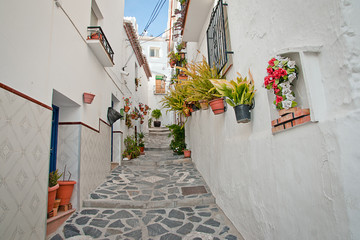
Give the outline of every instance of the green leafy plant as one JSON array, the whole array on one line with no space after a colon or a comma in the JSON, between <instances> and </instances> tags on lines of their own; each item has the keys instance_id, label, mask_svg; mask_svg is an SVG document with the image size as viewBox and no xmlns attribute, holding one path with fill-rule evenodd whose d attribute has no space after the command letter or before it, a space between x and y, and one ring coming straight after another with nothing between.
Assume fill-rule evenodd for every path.
<instances>
[{"instance_id":1,"label":"green leafy plant","mask_svg":"<svg viewBox=\"0 0 360 240\"><path fill-rule=\"evenodd\" d=\"M167 126L169 128L170 132L169 137L173 137L172 141L171 139L170 147L175 153L179 154L183 154L183 149L187 148L186 147L185 140L185 130L183 126L184 125L180 125L175 124Z\"/></svg>"},{"instance_id":2,"label":"green leafy plant","mask_svg":"<svg viewBox=\"0 0 360 240\"><path fill-rule=\"evenodd\" d=\"M151 116L155 118L157 121L162 115L161 110L157 109L154 109L151 114Z\"/></svg>"},{"instance_id":3,"label":"green leafy plant","mask_svg":"<svg viewBox=\"0 0 360 240\"><path fill-rule=\"evenodd\" d=\"M138 146L134 136L128 135L124 140L125 149L124 152L123 156L127 156L129 155L132 157L130 158L135 158L140 155L140 150Z\"/></svg>"},{"instance_id":4,"label":"green leafy plant","mask_svg":"<svg viewBox=\"0 0 360 240\"><path fill-rule=\"evenodd\" d=\"M148 127L150 128L152 124L153 120L151 117L148 119Z\"/></svg>"},{"instance_id":5,"label":"green leafy plant","mask_svg":"<svg viewBox=\"0 0 360 240\"><path fill-rule=\"evenodd\" d=\"M189 90L189 86L185 84L178 84L173 87L168 91L167 95L164 96L160 102L161 102L163 107L168 109L167 112L170 111L174 111L181 114L185 114L188 109L185 102L187 98L188 98L190 93Z\"/></svg>"},{"instance_id":6,"label":"green leafy plant","mask_svg":"<svg viewBox=\"0 0 360 240\"><path fill-rule=\"evenodd\" d=\"M132 128L133 126L130 115L128 114L126 114L125 120L125 124L128 128Z\"/></svg>"},{"instance_id":7,"label":"green leafy plant","mask_svg":"<svg viewBox=\"0 0 360 240\"><path fill-rule=\"evenodd\" d=\"M140 147L144 147L144 136L145 138L144 133L140 132L140 134L139 132L137 136L138 138L138 146Z\"/></svg>"},{"instance_id":8,"label":"green leafy plant","mask_svg":"<svg viewBox=\"0 0 360 240\"><path fill-rule=\"evenodd\" d=\"M49 187L53 187L53 186L57 185L57 182L63 174L62 172L59 176L58 169L54 170L56 171L50 172L49 177Z\"/></svg>"},{"instance_id":9,"label":"green leafy plant","mask_svg":"<svg viewBox=\"0 0 360 240\"><path fill-rule=\"evenodd\" d=\"M206 61L204 56L202 61L198 63L193 62L188 64L187 68L177 67L179 69L183 71L186 75L190 77L190 79L184 83L189 86L189 94L186 101L192 101L207 100L209 101L214 99L220 97L220 94L211 82L210 79L222 79L226 77L219 73L216 68L211 68L209 64Z\"/></svg>"},{"instance_id":10,"label":"green leafy plant","mask_svg":"<svg viewBox=\"0 0 360 240\"><path fill-rule=\"evenodd\" d=\"M252 75L249 69L249 80L247 77L243 78L240 73L238 73L239 77L236 78L236 80L227 81L223 79L212 79L211 81L219 93L226 98L227 103L231 106L234 107L241 104L249 105L253 105L253 100L256 90L254 90L254 83Z\"/></svg>"}]
</instances>

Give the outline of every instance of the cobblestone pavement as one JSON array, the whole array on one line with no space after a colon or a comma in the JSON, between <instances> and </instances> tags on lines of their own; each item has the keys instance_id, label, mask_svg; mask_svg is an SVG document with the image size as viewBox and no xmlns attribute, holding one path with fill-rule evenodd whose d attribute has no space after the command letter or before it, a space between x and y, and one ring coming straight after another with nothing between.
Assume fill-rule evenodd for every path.
<instances>
[{"instance_id":1,"label":"cobblestone pavement","mask_svg":"<svg viewBox=\"0 0 360 240\"><path fill-rule=\"evenodd\" d=\"M91 193L80 211L76 212L58 230L48 238L52 240L69 239L107 239L111 240L126 239L168 240L187 239L195 240L208 239L214 240L219 239L243 239L223 213L217 206L208 186L194 166L190 159L183 159L183 156L174 156L165 145L161 151L156 143L168 141L167 134L150 134L146 140L146 144L152 146L146 151L146 155L134 160L127 162L113 170L107 178L107 180ZM148 143L151 138L153 144Z\"/></svg>"}]
</instances>

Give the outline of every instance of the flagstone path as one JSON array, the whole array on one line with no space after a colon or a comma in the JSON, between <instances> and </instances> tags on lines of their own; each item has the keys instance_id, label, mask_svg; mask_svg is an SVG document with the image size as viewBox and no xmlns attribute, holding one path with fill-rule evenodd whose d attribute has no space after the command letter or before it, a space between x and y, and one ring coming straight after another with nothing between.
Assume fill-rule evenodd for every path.
<instances>
[{"instance_id":1,"label":"flagstone path","mask_svg":"<svg viewBox=\"0 0 360 240\"><path fill-rule=\"evenodd\" d=\"M146 137L146 155L134 160L125 162L110 173L105 182L91 193L88 199L84 201L82 209L71 216L58 231L47 238L52 240L75 239L107 239L111 240L126 239L140 240L145 239L174 240L189 239L193 240L208 239L214 240L219 239L233 240L238 239L243 239L221 210L215 203L215 199L212 195L209 188L192 163L190 159L185 159L181 156L174 156L166 145L169 141L167 130L153 131Z\"/></svg>"}]
</instances>

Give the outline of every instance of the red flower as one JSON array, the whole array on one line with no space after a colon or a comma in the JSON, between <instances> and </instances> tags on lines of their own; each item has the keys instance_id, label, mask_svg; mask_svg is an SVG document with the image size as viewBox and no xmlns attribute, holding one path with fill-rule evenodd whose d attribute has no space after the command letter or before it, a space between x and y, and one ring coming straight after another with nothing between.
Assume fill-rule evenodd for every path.
<instances>
[{"instance_id":1,"label":"red flower","mask_svg":"<svg viewBox=\"0 0 360 240\"><path fill-rule=\"evenodd\" d=\"M273 87L272 85L273 89L277 89L277 84L275 83L273 83Z\"/></svg>"},{"instance_id":2,"label":"red flower","mask_svg":"<svg viewBox=\"0 0 360 240\"><path fill-rule=\"evenodd\" d=\"M277 94L277 93L281 91L279 90L281 89L278 88L274 89L274 93Z\"/></svg>"},{"instance_id":3,"label":"red flower","mask_svg":"<svg viewBox=\"0 0 360 240\"><path fill-rule=\"evenodd\" d=\"M276 95L276 104L278 104L278 103L283 101L283 97L281 96Z\"/></svg>"},{"instance_id":4,"label":"red flower","mask_svg":"<svg viewBox=\"0 0 360 240\"><path fill-rule=\"evenodd\" d=\"M274 69L270 67L268 68L267 69L268 74L272 74L274 71Z\"/></svg>"},{"instance_id":5,"label":"red flower","mask_svg":"<svg viewBox=\"0 0 360 240\"><path fill-rule=\"evenodd\" d=\"M273 58L267 63L271 66L274 66L274 61L277 61L275 60L277 59Z\"/></svg>"}]
</instances>

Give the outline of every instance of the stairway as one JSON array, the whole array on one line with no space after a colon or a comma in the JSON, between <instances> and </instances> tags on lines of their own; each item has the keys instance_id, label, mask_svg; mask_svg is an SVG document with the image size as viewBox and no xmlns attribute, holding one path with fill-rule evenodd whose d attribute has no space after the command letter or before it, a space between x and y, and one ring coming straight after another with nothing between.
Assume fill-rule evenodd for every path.
<instances>
[{"instance_id":1,"label":"stairway","mask_svg":"<svg viewBox=\"0 0 360 240\"><path fill-rule=\"evenodd\" d=\"M104 183L94 190L84 202L82 211L76 213L52 236L51 240L65 239L77 236L87 235L86 239L98 238L103 239L157 239L161 240L172 239L176 240L187 239L227 239L232 240L243 239L221 210L215 203L215 199L206 183L189 158L185 159L182 155L174 155L169 146L170 141L168 129L151 129L145 140L146 151L144 156L125 162L120 166L113 170Z\"/></svg>"}]
</instances>

